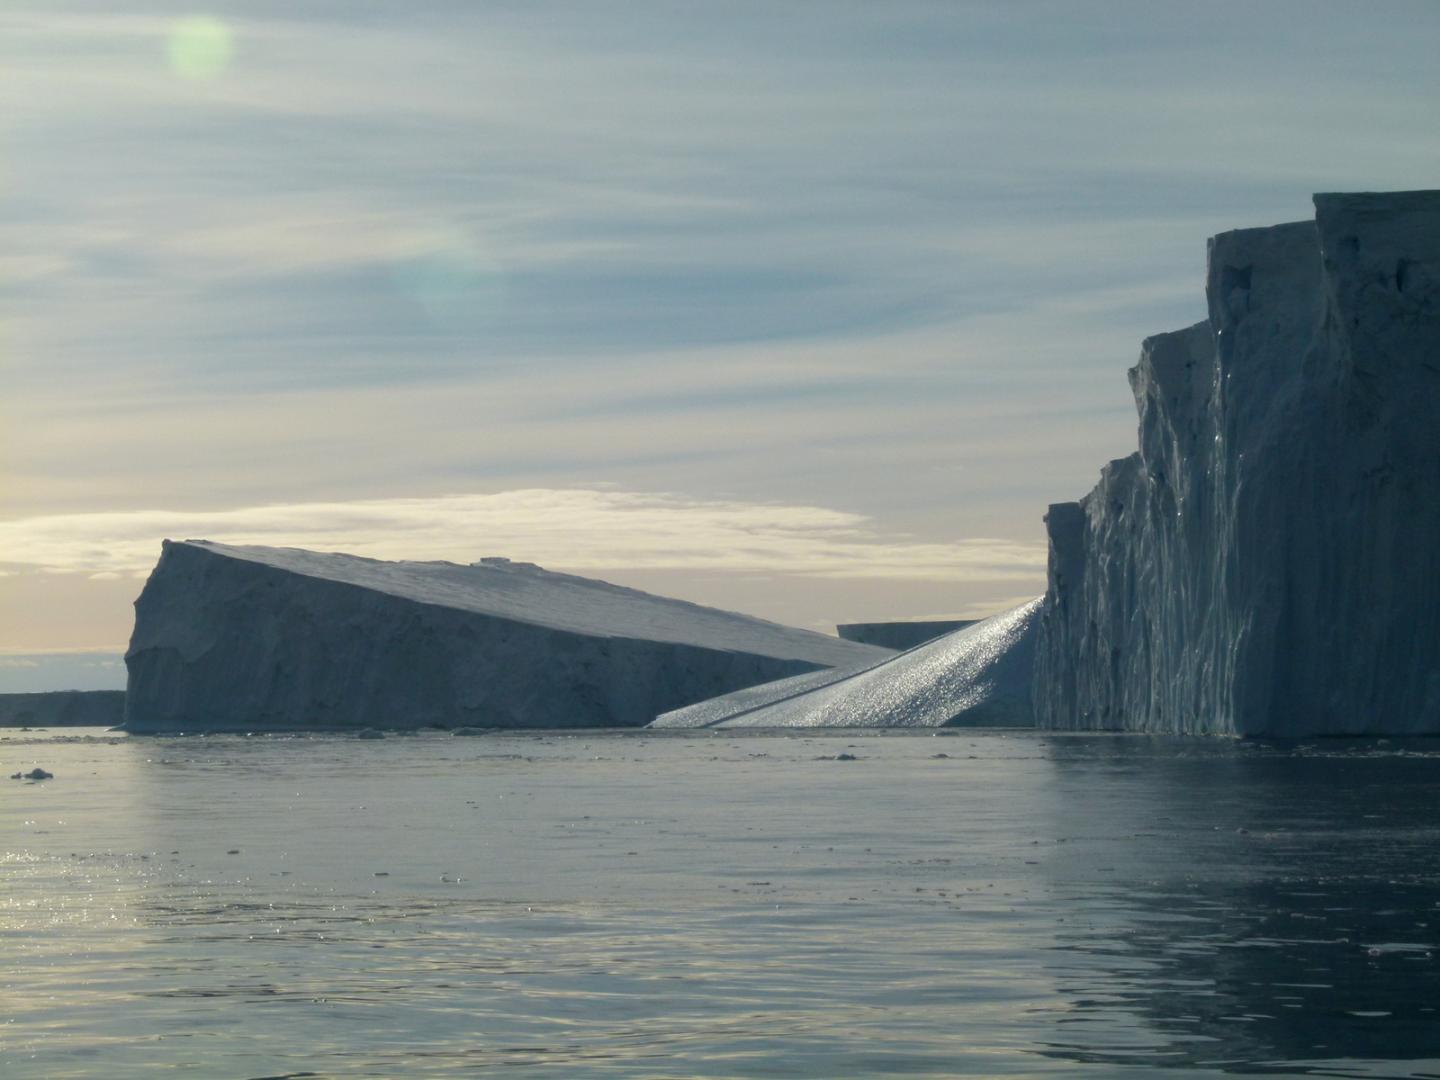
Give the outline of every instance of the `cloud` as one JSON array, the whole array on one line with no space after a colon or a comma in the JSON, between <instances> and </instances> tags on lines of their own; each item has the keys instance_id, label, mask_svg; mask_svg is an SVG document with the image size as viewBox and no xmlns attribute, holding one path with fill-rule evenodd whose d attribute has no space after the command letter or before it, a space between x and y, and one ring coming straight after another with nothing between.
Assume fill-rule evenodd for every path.
<instances>
[{"instance_id":1,"label":"cloud","mask_svg":"<svg viewBox=\"0 0 1440 1080\"><path fill-rule=\"evenodd\" d=\"M36 381L68 373L153 372L168 386L421 380L467 370L477 357L546 357L606 344L616 352L932 325L1000 307L1020 326L1028 299L1145 281L1195 266L1207 230L1303 215L1310 185L1402 184L1429 175L1439 137L1423 112L1435 80L1422 35L1400 28L1428 16L1418 7L1390 27L1360 14L1320 21L1230 4L1238 18L1193 19L1134 7L1123 16L1080 16L1063 5L834 5L824 25L781 4L718 16L684 4L639 20L597 15L588 5L441 5L430 12L259 4L225 20L236 48L224 75L200 84L176 77L164 57L176 20L102 10L13 12L14 160L0 247L32 288L22 306ZM412 294L436 278L484 317L436 318L434 296ZM1333 61L1315 81L1316 54L1270 49L1298 33Z\"/></svg>"},{"instance_id":2,"label":"cloud","mask_svg":"<svg viewBox=\"0 0 1440 1080\"><path fill-rule=\"evenodd\" d=\"M233 543L339 550L381 558L442 559L468 563L486 555L504 555L575 571L617 568L769 573L806 577L1038 583L1043 577L1046 552L1041 546L999 539L964 539L949 543L929 542L882 531L867 516L815 506L698 499L674 494L600 489L528 489L497 493L258 506L211 512L132 511L55 515L0 522L0 546L8 562L47 572L84 573L99 579L143 570L155 562L161 538L203 538Z\"/></svg>"}]
</instances>

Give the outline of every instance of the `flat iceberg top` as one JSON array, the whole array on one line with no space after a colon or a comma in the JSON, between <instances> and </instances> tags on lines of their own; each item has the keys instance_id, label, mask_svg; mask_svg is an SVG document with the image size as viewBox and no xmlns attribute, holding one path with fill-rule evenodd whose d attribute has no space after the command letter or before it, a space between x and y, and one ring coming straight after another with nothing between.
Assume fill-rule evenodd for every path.
<instances>
[{"instance_id":1,"label":"flat iceberg top","mask_svg":"<svg viewBox=\"0 0 1440 1080\"><path fill-rule=\"evenodd\" d=\"M1041 602L1039 598L881 661L851 669L811 673L731 694L659 716L653 727L936 727L956 723L995 725L1031 725L1030 694L1034 633Z\"/></svg>"},{"instance_id":2,"label":"flat iceberg top","mask_svg":"<svg viewBox=\"0 0 1440 1080\"><path fill-rule=\"evenodd\" d=\"M319 553L301 549L226 545L201 539L166 543L204 551L220 557L259 564L302 576L348 584L422 603L468 611L589 636L631 638L806 661L827 667L872 662L894 655L892 650L845 641L839 638L577 576L547 571L535 565L494 558L467 566L448 562L385 561L338 553Z\"/></svg>"}]
</instances>

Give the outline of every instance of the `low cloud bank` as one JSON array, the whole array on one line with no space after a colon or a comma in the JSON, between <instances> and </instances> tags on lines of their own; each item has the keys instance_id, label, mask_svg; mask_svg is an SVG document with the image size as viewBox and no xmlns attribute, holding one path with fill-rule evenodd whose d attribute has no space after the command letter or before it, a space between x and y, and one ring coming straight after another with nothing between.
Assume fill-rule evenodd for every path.
<instances>
[{"instance_id":1,"label":"low cloud bank","mask_svg":"<svg viewBox=\"0 0 1440 1080\"><path fill-rule=\"evenodd\" d=\"M465 562L497 554L576 571L633 568L779 573L810 577L1042 583L1047 552L1042 546L999 539L974 538L939 544L883 532L866 516L819 507L697 499L674 494L582 489L528 489L498 493L260 506L210 512L131 511L43 516L0 522L0 550L8 567L94 575L143 574L155 563L161 538L205 538L227 542L341 551L387 559L442 559Z\"/></svg>"}]
</instances>

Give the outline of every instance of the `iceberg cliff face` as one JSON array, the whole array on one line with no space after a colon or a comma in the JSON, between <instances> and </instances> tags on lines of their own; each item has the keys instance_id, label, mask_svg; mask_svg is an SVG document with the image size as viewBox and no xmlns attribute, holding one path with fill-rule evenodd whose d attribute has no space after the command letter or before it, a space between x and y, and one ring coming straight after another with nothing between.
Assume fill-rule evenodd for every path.
<instances>
[{"instance_id":1,"label":"iceberg cliff face","mask_svg":"<svg viewBox=\"0 0 1440 1080\"><path fill-rule=\"evenodd\" d=\"M295 550L170 541L136 604L136 623L129 650L125 728L137 732L448 726L519 728L640 726L662 712L751 685L821 668L884 659L886 650L496 558L467 567L448 563L392 562Z\"/></svg>"},{"instance_id":2,"label":"iceberg cliff face","mask_svg":"<svg viewBox=\"0 0 1440 1080\"><path fill-rule=\"evenodd\" d=\"M1033 723L1030 696L1034 632L1040 603L1038 599L878 662L800 676L739 692L659 716L652 726L658 728L717 727L729 728L1027 726Z\"/></svg>"},{"instance_id":3,"label":"iceberg cliff face","mask_svg":"<svg viewBox=\"0 0 1440 1080\"><path fill-rule=\"evenodd\" d=\"M1279 736L1440 732L1440 192L1315 196L1316 221L1220 234L1210 242L1205 323L1147 340L1130 378L1140 418L1138 453L1105 467L1095 490L1079 502L1049 508L1049 580L1038 632L1033 691L1040 726Z\"/></svg>"}]
</instances>

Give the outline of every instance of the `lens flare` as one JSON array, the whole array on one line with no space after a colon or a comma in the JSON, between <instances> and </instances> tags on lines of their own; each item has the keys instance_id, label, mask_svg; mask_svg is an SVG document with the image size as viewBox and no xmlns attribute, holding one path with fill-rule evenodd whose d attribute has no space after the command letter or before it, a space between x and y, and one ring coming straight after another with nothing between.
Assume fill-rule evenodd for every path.
<instances>
[{"instance_id":1,"label":"lens flare","mask_svg":"<svg viewBox=\"0 0 1440 1080\"><path fill-rule=\"evenodd\" d=\"M402 260L392 267L392 279L396 286L415 303L433 329L451 332L476 332L493 324L504 301L505 284L503 268L486 250L460 232L437 237L429 250Z\"/></svg>"},{"instance_id":2,"label":"lens flare","mask_svg":"<svg viewBox=\"0 0 1440 1080\"><path fill-rule=\"evenodd\" d=\"M223 21L209 16L191 16L178 21L169 34L167 48L171 70L182 78L204 81L216 78L228 68L233 52L233 33Z\"/></svg>"}]
</instances>

